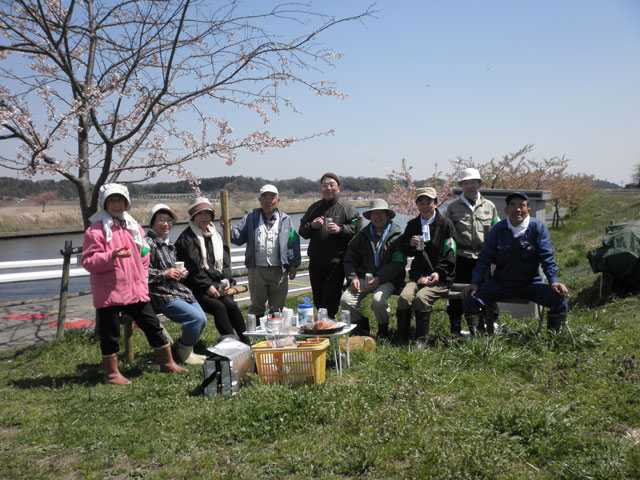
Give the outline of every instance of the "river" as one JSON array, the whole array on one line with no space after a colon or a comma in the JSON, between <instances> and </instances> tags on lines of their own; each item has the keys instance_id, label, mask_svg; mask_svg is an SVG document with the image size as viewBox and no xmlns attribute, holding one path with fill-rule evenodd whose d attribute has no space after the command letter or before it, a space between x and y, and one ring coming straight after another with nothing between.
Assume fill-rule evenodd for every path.
<instances>
[{"instance_id":1,"label":"river","mask_svg":"<svg viewBox=\"0 0 640 480\"><path fill-rule=\"evenodd\" d=\"M0 261L32 260L61 258L60 251L64 246L66 240L71 240L73 246L82 246L83 240L83 233L40 236L15 239L0 239ZM0 302L11 300L46 297L58 295L60 290L60 279L13 283L15 284L0 284ZM90 291L89 276L69 279L69 293ZM175 241L187 224L179 224L173 228L170 235L171 239ZM399 215L394 220L403 230L410 217ZM303 213L291 214L294 225L298 227ZM4 273L26 271L17 269L3 272ZM358 208L360 213L367 208ZM240 220L233 220L231 224L235 224ZM301 239L304 245L308 240ZM46 270L41 267L35 270ZM61 267L57 267L53 270L57 270Z\"/></svg>"}]
</instances>

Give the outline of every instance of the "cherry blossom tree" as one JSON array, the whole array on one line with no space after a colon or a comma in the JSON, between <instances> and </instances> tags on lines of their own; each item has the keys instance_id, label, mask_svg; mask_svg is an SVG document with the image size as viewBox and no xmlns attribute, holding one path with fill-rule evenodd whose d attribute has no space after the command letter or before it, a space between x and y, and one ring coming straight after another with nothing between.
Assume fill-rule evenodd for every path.
<instances>
[{"instance_id":1,"label":"cherry blossom tree","mask_svg":"<svg viewBox=\"0 0 640 480\"><path fill-rule=\"evenodd\" d=\"M197 192L198 179L184 165L191 160L234 162L240 149L262 153L269 148L284 148L297 141L332 132L313 133L303 138L278 138L265 129L236 135L224 113L240 107L254 112L259 123L268 124L271 116L285 109L297 113L294 102L285 95L301 85L317 96L345 98L321 71L343 55L325 48L320 40L331 28L346 22L363 21L375 14L371 7L350 17L337 18L315 11L306 3L273 4L266 0L245 5L233 0L222 3L201 0L0 0L0 140L5 143L0 155L0 166L30 175L43 174L62 175L76 186L86 227L90 215L96 211L99 186L133 175L135 181L145 181L164 171L191 182ZM199 125L197 133L186 128L195 118Z\"/></svg>"},{"instance_id":2,"label":"cherry blossom tree","mask_svg":"<svg viewBox=\"0 0 640 480\"><path fill-rule=\"evenodd\" d=\"M438 205L442 205L447 200L451 197L455 184L454 175L446 175L438 169L437 162L434 166L434 172L432 176L425 181L423 185L416 186L411 174L412 166L408 166L406 160L402 158L400 171L393 170L387 177L392 186L392 191L388 196L388 204L398 213L410 216L417 215L418 211L415 201L415 195L416 189L425 186L435 187L438 195Z\"/></svg>"},{"instance_id":3,"label":"cherry blossom tree","mask_svg":"<svg viewBox=\"0 0 640 480\"><path fill-rule=\"evenodd\" d=\"M58 199L57 193L53 191L47 191L49 192L44 192L34 196L27 197L28 200L34 203L42 205L42 212L45 213L45 205L54 201Z\"/></svg>"},{"instance_id":4,"label":"cherry blossom tree","mask_svg":"<svg viewBox=\"0 0 640 480\"><path fill-rule=\"evenodd\" d=\"M527 155L533 151L533 145L526 145L517 151L506 154L499 160L492 159L484 163L477 162L470 158L459 157L452 162L453 173L448 175L437 170L427 183L432 186L439 185L439 202L442 203L450 197L460 172L466 168L476 168L483 179L483 188L492 189L523 190L551 190L550 202L554 210L553 226L559 226L561 221L560 210L563 206L573 215L577 210L578 206L594 194L595 182L593 176L582 174L572 174L568 173L569 161L565 156L558 156L540 160L531 159ZM415 189L410 173L411 168L403 158L400 172L393 172L389 177L394 189L389 198L396 208L407 214L416 214L417 210L412 202Z\"/></svg>"}]
</instances>

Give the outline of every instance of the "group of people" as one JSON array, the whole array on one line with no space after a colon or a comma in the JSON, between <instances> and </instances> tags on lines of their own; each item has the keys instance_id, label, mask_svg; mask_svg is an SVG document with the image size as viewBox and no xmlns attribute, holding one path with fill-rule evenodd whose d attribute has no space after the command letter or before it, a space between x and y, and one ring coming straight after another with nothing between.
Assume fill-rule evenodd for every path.
<instances>
[{"instance_id":1,"label":"group of people","mask_svg":"<svg viewBox=\"0 0 640 480\"><path fill-rule=\"evenodd\" d=\"M527 194L515 191L506 197L505 220L499 221L495 205L480 195L481 179L477 169L464 169L459 182L463 194L449 206L444 216L439 210L435 187L416 189L415 200L419 215L409 221L403 231L393 220L396 214L383 199L374 199L362 216L370 222L358 232L358 212L352 204L340 197L340 178L331 171L320 178L321 199L310 206L302 218L298 234L308 240L309 272L315 308L326 308L330 317L335 318L340 308L350 311L356 334L371 335L369 320L360 314L361 301L371 293L371 309L377 320L377 335L400 345L408 344L412 315L416 315L415 338L419 348L423 348L429 336L431 310L436 300L447 296L453 282L468 283L461 301L450 300L447 309L452 334L461 335L463 314L472 332L493 330L492 305L502 297L518 296L548 307L547 329L558 331L566 318L568 289L557 281L557 266L545 224L531 217ZM152 347L163 372L185 371L173 359L170 340L155 313L160 313L183 326L175 351L180 362L190 365L204 363L206 357L193 352L211 314L221 335L235 334L246 343L244 319L229 290L234 283L229 249L214 226L215 210L206 197L193 198L187 208L189 223L174 244L168 236L178 217L168 205L158 204L151 209L147 234L130 214L131 203L126 186L112 183L100 187L98 209L85 233L82 264L89 272L98 327L105 381L122 386L132 383L119 372L117 358L121 314L132 315ZM279 192L273 184L261 187L258 206L231 229L231 243L246 246L245 254L252 314L264 316L267 304L272 309L283 309L288 290L288 281L294 279L301 261L300 240L290 217L279 209ZM389 297L398 291L397 332L392 338L389 327ZM412 257L408 280L405 284L407 258ZM543 283L538 268L542 267L549 284Z\"/></svg>"},{"instance_id":2,"label":"group of people","mask_svg":"<svg viewBox=\"0 0 640 480\"><path fill-rule=\"evenodd\" d=\"M463 300L450 300L447 309L452 334L461 336L463 315L472 333L493 331L496 301L505 297L521 297L549 308L547 328L557 332L566 320L568 290L557 279L557 267L548 231L543 222L529 216L531 210L526 193L514 192L506 197L505 219L500 221L495 205L479 193L483 181L475 168L464 169L459 179L462 195L448 206L445 216L439 211L436 188L426 187L415 190L415 201L419 214L408 222L404 231L394 222L395 213L383 199L374 199L363 215L370 223L356 233L357 213L351 204L339 198L340 179L334 173L326 173L320 180L323 199L311 206L301 221L300 234L309 240L309 269L315 307L326 307L331 317L339 308L350 311L352 321L358 324L354 334L371 335L369 319L361 315L360 306L363 299L371 293L371 308L378 325L377 336L390 339L397 345L405 345L409 342L411 319L415 315L415 338L418 348L424 348L429 336L431 311L436 300L447 297L454 281L468 285L462 292ZM398 290L396 335L392 336L389 329L390 307L387 299ZM407 258L412 258L408 283L405 279ZM549 283L543 283L539 272L540 266Z\"/></svg>"}]
</instances>

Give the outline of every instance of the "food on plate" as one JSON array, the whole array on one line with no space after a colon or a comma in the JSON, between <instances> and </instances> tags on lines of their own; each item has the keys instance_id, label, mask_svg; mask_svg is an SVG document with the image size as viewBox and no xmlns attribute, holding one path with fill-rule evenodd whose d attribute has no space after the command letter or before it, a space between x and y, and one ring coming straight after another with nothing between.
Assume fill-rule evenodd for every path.
<instances>
[{"instance_id":1,"label":"food on plate","mask_svg":"<svg viewBox=\"0 0 640 480\"><path fill-rule=\"evenodd\" d=\"M336 322L329 320L325 320L323 321L315 322L313 325L313 329L316 330L326 330L336 328L339 326Z\"/></svg>"}]
</instances>

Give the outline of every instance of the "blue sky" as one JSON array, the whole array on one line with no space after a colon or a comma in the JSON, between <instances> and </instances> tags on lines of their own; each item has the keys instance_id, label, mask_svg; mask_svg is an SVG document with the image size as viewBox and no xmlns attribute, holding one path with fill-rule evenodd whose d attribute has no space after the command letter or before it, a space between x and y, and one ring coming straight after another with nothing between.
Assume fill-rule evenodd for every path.
<instances>
[{"instance_id":1,"label":"blue sky","mask_svg":"<svg viewBox=\"0 0 640 480\"><path fill-rule=\"evenodd\" d=\"M531 158L540 159L563 155L570 159L570 172L585 173L620 184L630 182L634 165L640 163L640 0L394 0L378 1L376 18L340 25L327 31L321 39L326 47L345 54L336 64L310 76L311 80L331 80L349 98L344 101L317 96L299 87L284 92L303 114L287 112L272 116L269 130L279 137L300 137L334 129L335 135L296 144L288 149L271 149L264 155L241 151L237 162L229 168L219 159L186 165L201 177L241 175L280 179L301 176L314 179L329 170L344 176L386 176L406 159L417 179L429 178L436 170L451 171L450 161L459 156L485 162L533 143ZM266 127L255 114L228 105L225 111L207 111L208 115L229 119L238 135ZM340 17L362 13L370 3L363 0L315 0L315 9ZM247 0L246 9L257 5ZM2 169L0 175L15 175ZM157 180L175 180L164 175Z\"/></svg>"},{"instance_id":2,"label":"blue sky","mask_svg":"<svg viewBox=\"0 0 640 480\"><path fill-rule=\"evenodd\" d=\"M325 77L336 82L339 89L350 96L346 101L315 97L299 89L291 95L302 115L286 114L271 119L270 130L279 136L296 136L333 129L336 135L269 151L266 155L242 153L235 165L227 167L218 162L190 166L199 176L234 175L262 176L267 178L318 177L328 169L345 176L385 176L405 158L418 179L432 175L436 161L440 170L448 170L457 155L483 162L534 143L532 158L539 159L564 155L570 159L570 171L587 173L619 184L631 181L632 167L640 161L640 0L435 1L381 1L376 5L378 19L368 19L365 25L353 23L339 26L324 37L325 45L346 55L333 68L325 69ZM365 9L369 2L328 0L316 3L327 13L350 15ZM263 127L252 117L246 116L253 128Z\"/></svg>"}]
</instances>

